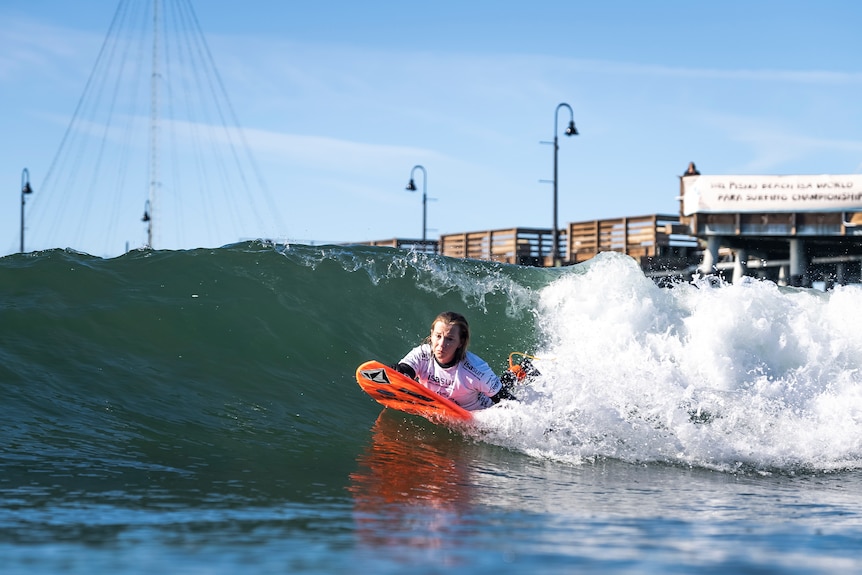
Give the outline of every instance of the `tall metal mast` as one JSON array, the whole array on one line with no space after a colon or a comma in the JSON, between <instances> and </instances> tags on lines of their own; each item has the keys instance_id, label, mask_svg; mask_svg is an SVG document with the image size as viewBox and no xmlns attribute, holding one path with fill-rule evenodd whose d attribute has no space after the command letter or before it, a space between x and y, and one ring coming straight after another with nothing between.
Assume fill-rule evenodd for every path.
<instances>
[{"instance_id":1,"label":"tall metal mast","mask_svg":"<svg viewBox=\"0 0 862 575\"><path fill-rule=\"evenodd\" d=\"M144 220L147 224L147 248L153 248L153 231L157 205L156 198L158 189L160 185L159 162L159 86L160 75L159 62L159 0L154 0L153 23L153 42L151 88L151 112L150 135L150 169L149 198Z\"/></svg>"}]
</instances>

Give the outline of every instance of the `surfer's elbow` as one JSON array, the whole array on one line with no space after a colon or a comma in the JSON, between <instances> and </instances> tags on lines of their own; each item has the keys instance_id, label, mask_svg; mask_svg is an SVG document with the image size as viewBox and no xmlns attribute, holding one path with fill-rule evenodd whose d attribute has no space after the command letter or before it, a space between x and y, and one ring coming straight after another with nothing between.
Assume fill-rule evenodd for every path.
<instances>
[{"instance_id":1,"label":"surfer's elbow","mask_svg":"<svg viewBox=\"0 0 862 575\"><path fill-rule=\"evenodd\" d=\"M490 397L494 404L498 403L502 400L515 400L516 398L507 387L503 386L496 394Z\"/></svg>"}]
</instances>

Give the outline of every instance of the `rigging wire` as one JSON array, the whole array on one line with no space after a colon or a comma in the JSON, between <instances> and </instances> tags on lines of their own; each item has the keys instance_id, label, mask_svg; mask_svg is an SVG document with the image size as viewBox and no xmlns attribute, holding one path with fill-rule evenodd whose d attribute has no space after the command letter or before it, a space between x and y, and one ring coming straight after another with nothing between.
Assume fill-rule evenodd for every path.
<instances>
[{"instance_id":1,"label":"rigging wire","mask_svg":"<svg viewBox=\"0 0 862 575\"><path fill-rule=\"evenodd\" d=\"M195 30L197 30L207 56L206 60L209 64L224 100L231 119L240 138L241 149L245 150L247 157L264 197L267 201L271 213L278 213L278 208L269 192L265 181L260 171L254 156L250 153L251 149L228 95L225 85L216 65L210 49L193 8L190 0L185 0L194 23ZM244 171L240 170L244 183L246 183ZM232 149L236 152L236 146L232 145ZM237 157L237 165L241 166L240 162ZM254 201L255 195L250 198Z\"/></svg>"},{"instance_id":2,"label":"rigging wire","mask_svg":"<svg viewBox=\"0 0 862 575\"><path fill-rule=\"evenodd\" d=\"M46 233L31 234L51 238L40 247L71 247L99 255L99 250L117 255L129 241L129 229L140 229L140 208L145 205L158 233L154 248L182 248L229 244L244 237L277 239L287 234L278 209L255 159L190 0L161 0L165 8L160 11L152 0L120 0L93 67L41 187L41 208L33 213L40 233L45 230L44 216L51 220ZM150 147L148 156L142 134L146 122L140 99L146 59L142 57L148 38L153 42L150 105ZM143 202L138 182L145 182L149 173L149 186ZM164 160L168 182L160 181L160 161ZM103 238L97 250L93 247L96 234ZM125 95L132 105L126 109Z\"/></svg>"},{"instance_id":3,"label":"rigging wire","mask_svg":"<svg viewBox=\"0 0 862 575\"><path fill-rule=\"evenodd\" d=\"M120 2L114 14L106 36L103 41L93 67L67 127L64 133L57 151L52 159L41 186L43 195L47 196L51 190L52 178L63 167L67 157L64 153L79 134L78 126L82 123L82 112L89 103L89 97L92 92L93 84L102 80L98 74L107 53L113 52L107 49L114 39L114 33L117 28L124 10L124 2ZM54 211L54 220L47 230L58 230L60 219L67 211L69 194L61 194L59 210ZM33 225L38 225L41 212L39 208L47 202L43 201L33 206L32 216L35 221ZM74 173L68 177L70 181L74 181ZM72 164L77 165L77 161Z\"/></svg>"},{"instance_id":4,"label":"rigging wire","mask_svg":"<svg viewBox=\"0 0 862 575\"><path fill-rule=\"evenodd\" d=\"M143 56L146 40L146 26L144 25L145 15L141 13L142 19L141 25L131 27L139 32L136 40L129 44L124 61L128 60L135 64L130 77L132 82L130 92L132 96L130 110L138 109L138 99L140 92L140 83L144 77L142 66L144 61ZM109 224L106 239L114 236L121 220L122 208L122 195L119 191L125 189L128 172L128 162L119 162L113 188L111 207L107 220ZM125 121L124 126L120 131L120 139L119 152L123 157L132 154L132 139L134 132L135 118L133 114L125 114ZM103 249L107 251L110 246L104 242ZM130 54L132 48L136 48L134 56Z\"/></svg>"},{"instance_id":5,"label":"rigging wire","mask_svg":"<svg viewBox=\"0 0 862 575\"><path fill-rule=\"evenodd\" d=\"M94 161L94 168L91 173L87 189L94 189L98 184L98 180L108 173L108 166L104 165L106 150L113 138L113 123L118 102L120 98L123 86L124 72L129 62L139 62L139 59L132 59L128 57L131 43L127 43L120 48L122 52L116 54L112 51L108 67L116 59L117 73L114 79L110 102L107 106L107 120L101 128L101 137ZM104 222L109 232L116 227L119 214L119 194L111 193L108 202L110 209ZM77 232L73 237L76 243L81 242L87 229L86 219L82 218L78 222ZM95 194L86 194L83 207L88 212L92 210L95 199ZM125 164L121 163L112 167L117 170L116 177L120 179L125 171ZM131 74L129 78L136 79L139 74ZM131 90L133 97L137 94L137 90ZM113 186L114 190L121 190L122 187ZM106 89L108 77L106 74ZM108 248L103 244L102 248Z\"/></svg>"}]
</instances>

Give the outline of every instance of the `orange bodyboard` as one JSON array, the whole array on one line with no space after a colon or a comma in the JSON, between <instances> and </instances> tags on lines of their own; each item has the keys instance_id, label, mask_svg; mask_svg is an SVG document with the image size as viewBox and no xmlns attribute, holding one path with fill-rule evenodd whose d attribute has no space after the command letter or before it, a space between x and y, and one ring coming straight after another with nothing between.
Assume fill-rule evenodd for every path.
<instances>
[{"instance_id":1,"label":"orange bodyboard","mask_svg":"<svg viewBox=\"0 0 862 575\"><path fill-rule=\"evenodd\" d=\"M364 391L379 403L386 407L421 416L436 423L451 421L464 422L473 420L472 413L446 398L430 390L411 378L377 361L369 361L357 367L356 376L357 382Z\"/></svg>"}]
</instances>

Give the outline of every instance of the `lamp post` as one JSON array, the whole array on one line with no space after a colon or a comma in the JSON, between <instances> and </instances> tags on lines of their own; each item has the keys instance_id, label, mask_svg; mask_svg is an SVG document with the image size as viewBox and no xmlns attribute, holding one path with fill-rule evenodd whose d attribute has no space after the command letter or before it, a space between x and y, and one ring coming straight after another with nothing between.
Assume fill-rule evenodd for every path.
<instances>
[{"instance_id":1,"label":"lamp post","mask_svg":"<svg viewBox=\"0 0 862 575\"><path fill-rule=\"evenodd\" d=\"M422 204L423 208L422 225L422 241L425 242L427 233L427 173L425 169L422 165L417 165L412 168L409 181L405 189L412 192L417 190L413 176L416 170L419 169L423 172L423 187Z\"/></svg>"},{"instance_id":2,"label":"lamp post","mask_svg":"<svg viewBox=\"0 0 862 575\"><path fill-rule=\"evenodd\" d=\"M22 172L21 197L21 217L20 240L20 253L24 253L24 234L25 226L24 222L26 194L30 194L33 193L29 180L29 172L27 168L24 168Z\"/></svg>"},{"instance_id":3,"label":"lamp post","mask_svg":"<svg viewBox=\"0 0 862 575\"><path fill-rule=\"evenodd\" d=\"M557 133L558 123L558 112L561 107L567 108L570 114L570 121L565 131L566 136L579 135L574 123L572 108L566 103L560 103L555 110L554 139L553 143L554 147L553 189L553 233L551 255L552 265L559 266L558 245L559 232L558 227L558 150L559 150Z\"/></svg>"}]
</instances>

